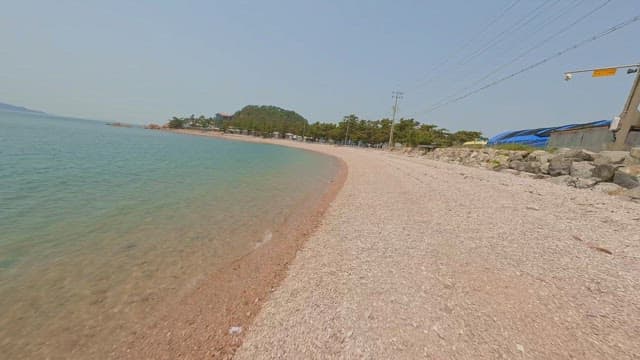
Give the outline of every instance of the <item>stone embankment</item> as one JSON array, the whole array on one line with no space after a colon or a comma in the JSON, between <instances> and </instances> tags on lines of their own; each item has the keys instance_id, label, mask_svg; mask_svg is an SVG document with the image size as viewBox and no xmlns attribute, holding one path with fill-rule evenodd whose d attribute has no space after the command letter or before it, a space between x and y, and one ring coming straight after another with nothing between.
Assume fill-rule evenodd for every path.
<instances>
[{"instance_id":1,"label":"stone embankment","mask_svg":"<svg viewBox=\"0 0 640 360\"><path fill-rule=\"evenodd\" d=\"M640 200L640 148L634 148L629 151L604 151L597 153L584 150L568 149L559 149L552 152L541 150L531 151L519 151L501 150L489 148L478 149L464 148L441 148L422 154L414 150L406 150L409 155L420 156L430 159L506 172L521 176L542 179L555 183L578 188L604 192L611 195L619 195L634 200Z\"/></svg>"}]
</instances>

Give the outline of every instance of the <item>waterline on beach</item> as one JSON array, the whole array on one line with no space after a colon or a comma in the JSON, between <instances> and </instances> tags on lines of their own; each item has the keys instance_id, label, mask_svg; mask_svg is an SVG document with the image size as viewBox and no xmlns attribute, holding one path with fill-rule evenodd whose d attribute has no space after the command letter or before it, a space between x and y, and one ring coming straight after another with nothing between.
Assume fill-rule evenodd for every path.
<instances>
[{"instance_id":1,"label":"waterline on beach","mask_svg":"<svg viewBox=\"0 0 640 360\"><path fill-rule=\"evenodd\" d=\"M0 123L7 131L0 134L0 178L2 183L0 217L0 306L5 312L0 328L0 347L4 353L18 358L33 355L79 353L99 339L107 345L126 335L130 321L152 321L157 305L188 294L211 272L266 243L296 210L318 200L337 168L335 160L317 154L280 147L182 136L139 129L115 128L88 121L2 113Z\"/></svg>"}]
</instances>

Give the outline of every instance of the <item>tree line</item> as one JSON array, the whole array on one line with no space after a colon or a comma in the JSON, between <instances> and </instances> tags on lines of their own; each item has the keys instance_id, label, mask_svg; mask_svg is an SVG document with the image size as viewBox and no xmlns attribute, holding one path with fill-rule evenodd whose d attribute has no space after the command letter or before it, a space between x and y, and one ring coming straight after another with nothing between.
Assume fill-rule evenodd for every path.
<instances>
[{"instance_id":1,"label":"tree line","mask_svg":"<svg viewBox=\"0 0 640 360\"><path fill-rule=\"evenodd\" d=\"M338 123L318 122L310 124L305 118L293 111L283 109L273 106L261 106L249 105L235 113L231 118L218 116L217 117L193 116L184 118L174 117L168 123L169 128L217 128L223 131L228 131L232 129L245 130L259 136L272 137L276 131L280 137L288 133L318 141L354 144L368 146L377 146L388 143L391 126L391 120L387 118L376 120L361 119L353 114L346 116ZM423 124L411 118L402 118L394 124L394 142L409 146L426 145L436 145L441 147L461 144L465 142L485 139L479 131L464 131L450 132L446 129L430 124Z\"/></svg>"}]
</instances>

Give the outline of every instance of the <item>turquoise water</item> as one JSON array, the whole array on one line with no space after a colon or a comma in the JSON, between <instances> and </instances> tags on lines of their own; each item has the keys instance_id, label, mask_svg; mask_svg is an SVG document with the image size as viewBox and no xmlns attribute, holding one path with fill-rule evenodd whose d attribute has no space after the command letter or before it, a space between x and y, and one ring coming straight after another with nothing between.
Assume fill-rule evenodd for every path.
<instances>
[{"instance_id":1,"label":"turquoise water","mask_svg":"<svg viewBox=\"0 0 640 360\"><path fill-rule=\"evenodd\" d=\"M97 336L118 331L131 318L152 310L155 304L189 291L208 273L253 249L299 207L318 198L338 168L334 160L314 153L281 147L188 136L134 128L110 127L101 122L5 112L0 112L0 308L3 314L0 324L0 352L17 357L77 350Z\"/></svg>"}]
</instances>

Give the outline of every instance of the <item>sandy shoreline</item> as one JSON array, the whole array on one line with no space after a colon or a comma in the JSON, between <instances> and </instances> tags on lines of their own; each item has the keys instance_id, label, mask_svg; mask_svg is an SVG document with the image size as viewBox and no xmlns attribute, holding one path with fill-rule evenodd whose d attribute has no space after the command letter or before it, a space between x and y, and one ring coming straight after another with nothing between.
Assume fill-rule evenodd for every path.
<instances>
[{"instance_id":1,"label":"sandy shoreline","mask_svg":"<svg viewBox=\"0 0 640 360\"><path fill-rule=\"evenodd\" d=\"M285 276L288 265L304 242L319 224L325 211L342 186L347 176L347 168L343 161L337 158L339 169L319 200L311 205L305 205L297 210L295 215L288 218L284 227L274 229L272 239L260 246L255 250L212 274L194 290L169 309L161 313L151 326L140 329L112 352L108 357L116 359L127 358L131 359L226 358L232 357L262 305L269 295L279 284ZM171 132L193 135L220 137L219 134L185 130ZM229 334L230 327L242 327L242 334ZM265 143L240 135L237 140Z\"/></svg>"},{"instance_id":2,"label":"sandy shoreline","mask_svg":"<svg viewBox=\"0 0 640 360\"><path fill-rule=\"evenodd\" d=\"M271 292L247 331L234 357L241 359L360 358L444 359L455 358L640 359L640 303L640 226L640 204L624 202L604 194L570 188L496 172L370 150L223 135L227 138L277 144L316 151L343 159L350 175L310 236L290 264L279 287ZM185 358L200 358L186 347L172 354ZM611 254L593 249L606 248Z\"/></svg>"},{"instance_id":3,"label":"sandy shoreline","mask_svg":"<svg viewBox=\"0 0 640 360\"><path fill-rule=\"evenodd\" d=\"M317 229L290 265L287 277L264 305L235 357L239 359L298 359L303 358L370 359L528 358L537 359L640 359L640 258L640 205L591 191L572 189L545 182L484 170L376 151L309 144L296 144L342 158L350 169L348 178ZM606 248L611 254L596 249Z\"/></svg>"}]
</instances>

